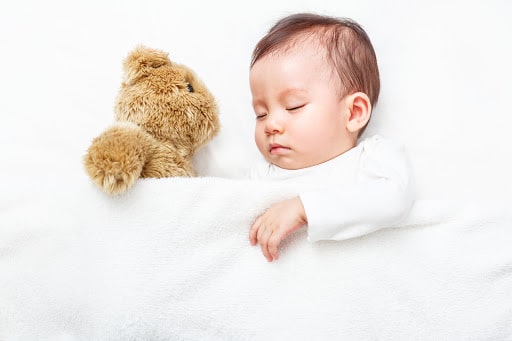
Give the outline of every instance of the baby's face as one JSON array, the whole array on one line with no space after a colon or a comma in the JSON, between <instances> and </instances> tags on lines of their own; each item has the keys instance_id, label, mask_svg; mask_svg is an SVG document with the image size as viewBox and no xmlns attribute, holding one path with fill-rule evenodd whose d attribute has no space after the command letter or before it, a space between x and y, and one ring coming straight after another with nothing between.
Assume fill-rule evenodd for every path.
<instances>
[{"instance_id":1,"label":"baby's face","mask_svg":"<svg viewBox=\"0 0 512 341\"><path fill-rule=\"evenodd\" d=\"M253 107L256 115L255 140L257 147L267 161L285 169L297 169L313 166L329 160L345 152L355 145L355 138L346 128L349 112L346 100L339 97L339 88L334 80L331 66L317 48L308 48L306 42L287 50L265 56L254 64L250 72L250 84L253 101Z\"/></svg>"}]
</instances>

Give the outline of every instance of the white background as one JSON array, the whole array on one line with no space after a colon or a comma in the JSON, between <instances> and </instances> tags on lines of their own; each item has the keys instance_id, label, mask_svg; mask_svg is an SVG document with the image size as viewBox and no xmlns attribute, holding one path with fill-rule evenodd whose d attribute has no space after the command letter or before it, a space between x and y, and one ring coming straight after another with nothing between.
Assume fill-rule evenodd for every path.
<instances>
[{"instance_id":1,"label":"white background","mask_svg":"<svg viewBox=\"0 0 512 341\"><path fill-rule=\"evenodd\" d=\"M76 177L76 181L88 181L82 169L81 159L91 140L113 121L113 102L120 84L122 60L133 47L140 43L169 52L171 59L190 66L204 81L218 100L223 128L221 135L198 155L197 164L203 175L234 176L258 155L252 141L253 115L248 84L248 70L252 49L258 40L279 17L299 10L354 18L365 27L375 46L381 71L382 85L381 97L368 131L398 140L406 146L416 173L420 195L426 197L452 194L464 196L479 193L511 193L511 117L510 100L512 96L512 6L507 0L477 1L291 1L118 1L5 1L0 4L0 207L6 208L39 190L57 189L62 179Z\"/></svg>"}]
</instances>

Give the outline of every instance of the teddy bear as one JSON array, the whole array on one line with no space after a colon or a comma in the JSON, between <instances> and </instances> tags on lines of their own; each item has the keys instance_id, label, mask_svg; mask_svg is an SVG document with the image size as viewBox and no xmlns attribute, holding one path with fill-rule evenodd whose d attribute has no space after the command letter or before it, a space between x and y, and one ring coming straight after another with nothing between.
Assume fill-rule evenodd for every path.
<instances>
[{"instance_id":1,"label":"teddy bear","mask_svg":"<svg viewBox=\"0 0 512 341\"><path fill-rule=\"evenodd\" d=\"M123 63L123 80L114 105L115 123L92 140L83 161L87 174L100 189L111 195L121 194L130 188L139 178L188 177L196 175L192 162L192 158L195 152L210 141L218 134L220 127L217 105L214 97L203 83L189 67L170 61L167 52L139 45L128 54Z\"/></svg>"}]
</instances>

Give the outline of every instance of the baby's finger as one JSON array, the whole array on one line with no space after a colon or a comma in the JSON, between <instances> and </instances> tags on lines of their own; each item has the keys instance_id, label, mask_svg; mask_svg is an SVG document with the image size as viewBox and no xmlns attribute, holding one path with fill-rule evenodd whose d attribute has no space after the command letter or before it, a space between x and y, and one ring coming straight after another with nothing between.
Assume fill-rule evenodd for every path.
<instances>
[{"instance_id":1,"label":"baby's finger","mask_svg":"<svg viewBox=\"0 0 512 341\"><path fill-rule=\"evenodd\" d=\"M281 236L278 233L274 232L271 236L268 242L268 249L269 253L273 260L277 260L279 257L278 248L282 240Z\"/></svg>"},{"instance_id":2,"label":"baby's finger","mask_svg":"<svg viewBox=\"0 0 512 341\"><path fill-rule=\"evenodd\" d=\"M255 238L257 242L261 244L261 241L265 232L267 229L264 221L262 220L264 219L259 219L259 222L258 227L256 232L256 236Z\"/></svg>"},{"instance_id":3,"label":"baby's finger","mask_svg":"<svg viewBox=\"0 0 512 341\"><path fill-rule=\"evenodd\" d=\"M250 228L249 237L251 245L256 245L257 241L257 236L260 225L260 218L259 216Z\"/></svg>"},{"instance_id":4,"label":"baby's finger","mask_svg":"<svg viewBox=\"0 0 512 341\"><path fill-rule=\"evenodd\" d=\"M268 242L271 237L272 233L273 232L269 229L264 229L264 232L258 237L258 241L260 244L261 249L266 259L270 262L272 261L272 257L268 249Z\"/></svg>"}]
</instances>

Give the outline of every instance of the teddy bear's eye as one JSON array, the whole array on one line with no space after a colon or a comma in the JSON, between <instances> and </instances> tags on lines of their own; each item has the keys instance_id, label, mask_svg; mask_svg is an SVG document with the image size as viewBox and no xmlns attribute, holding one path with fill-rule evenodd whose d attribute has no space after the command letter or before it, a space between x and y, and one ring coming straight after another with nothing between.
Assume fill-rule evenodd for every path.
<instances>
[{"instance_id":1,"label":"teddy bear's eye","mask_svg":"<svg viewBox=\"0 0 512 341\"><path fill-rule=\"evenodd\" d=\"M187 83L187 90L190 92L194 92L194 90L193 86L189 83L188 85Z\"/></svg>"}]
</instances>

